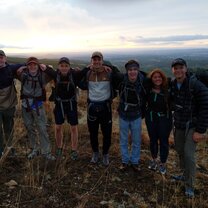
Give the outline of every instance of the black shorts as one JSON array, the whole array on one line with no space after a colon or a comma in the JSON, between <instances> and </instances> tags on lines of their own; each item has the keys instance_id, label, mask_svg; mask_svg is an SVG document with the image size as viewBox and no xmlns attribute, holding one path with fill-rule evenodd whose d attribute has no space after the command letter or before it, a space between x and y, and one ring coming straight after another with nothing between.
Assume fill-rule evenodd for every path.
<instances>
[{"instance_id":1,"label":"black shorts","mask_svg":"<svg viewBox=\"0 0 208 208\"><path fill-rule=\"evenodd\" d=\"M78 102L74 101L70 104L70 102L64 103L63 104L64 117L62 111L61 104L59 103L55 105L54 114L55 119L55 123L59 125L63 124L65 120L65 118L67 118L67 122L71 125L73 126L78 124L78 118L77 107L77 103Z\"/></svg>"}]
</instances>

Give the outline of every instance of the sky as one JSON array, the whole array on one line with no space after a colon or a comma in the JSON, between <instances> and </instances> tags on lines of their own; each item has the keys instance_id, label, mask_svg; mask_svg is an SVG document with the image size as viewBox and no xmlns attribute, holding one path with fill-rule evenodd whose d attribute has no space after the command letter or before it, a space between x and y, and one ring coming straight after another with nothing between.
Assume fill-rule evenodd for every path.
<instances>
[{"instance_id":1,"label":"sky","mask_svg":"<svg viewBox=\"0 0 208 208\"><path fill-rule=\"evenodd\" d=\"M16 53L38 53L79 52L106 51L127 51L162 48L208 48L208 0L106 0L8 0L0 0L0 26L1 30L0 35L0 48L9 54Z\"/></svg>"}]
</instances>

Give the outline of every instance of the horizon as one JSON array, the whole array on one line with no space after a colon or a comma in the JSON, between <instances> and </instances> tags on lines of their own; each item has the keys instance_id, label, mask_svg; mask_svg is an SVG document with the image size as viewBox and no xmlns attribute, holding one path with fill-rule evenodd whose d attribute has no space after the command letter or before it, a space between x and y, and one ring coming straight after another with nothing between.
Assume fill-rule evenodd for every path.
<instances>
[{"instance_id":1,"label":"horizon","mask_svg":"<svg viewBox=\"0 0 208 208\"><path fill-rule=\"evenodd\" d=\"M113 57L120 56L149 55L164 55L164 53L167 55L178 53L184 55L182 56L187 56L196 52L205 52L208 56L208 48L160 48L157 48L153 49L149 49L121 50L114 50L100 51L103 53L104 57ZM37 58L44 59L44 58L49 59L59 58L65 56L72 58L89 58L90 60L91 55L91 51L87 51L83 52L84 51L76 52L69 51L65 52L49 52L41 53L43 52L27 53L8 53L4 49L4 53L5 52L7 57L11 57L26 58L32 56L36 56Z\"/></svg>"}]
</instances>

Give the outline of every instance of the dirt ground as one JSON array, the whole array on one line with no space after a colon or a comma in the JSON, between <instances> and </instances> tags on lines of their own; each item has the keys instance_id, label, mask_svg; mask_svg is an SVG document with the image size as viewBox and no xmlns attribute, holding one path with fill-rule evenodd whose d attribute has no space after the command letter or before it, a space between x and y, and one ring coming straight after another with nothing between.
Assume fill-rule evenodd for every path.
<instances>
[{"instance_id":1,"label":"dirt ground","mask_svg":"<svg viewBox=\"0 0 208 208\"><path fill-rule=\"evenodd\" d=\"M208 149L208 143L205 141L198 145L197 152L197 169L195 199L187 199L184 195L184 184L179 182L172 180L171 176L179 172L177 165L177 157L173 148L172 142L170 142L170 152L167 164L167 174L164 176L157 172L152 171L147 168L150 157L149 148L149 141L145 127L143 126L142 144L141 151L141 172L135 172L130 168L126 171L120 170L121 160L119 146L119 134L116 110L113 111L113 122L112 145L110 151L110 166L104 167L101 162L97 165L93 165L89 163L91 156L91 150L86 122L86 102L80 100L79 105L79 157L77 161L72 161L69 155L70 147L68 140L65 152L64 157L55 161L47 161L40 156L32 160L28 160L26 156L28 153L26 133L19 112L15 122L15 146L17 155L13 158L7 151L0 161L0 207L21 208L54 208L58 207L69 208L96 208L100 207L117 208L175 208L193 207L202 208L208 207L207 191L208 189L208 165L207 161ZM55 152L54 137L54 131L52 113L52 106L46 105L48 117L48 129L51 140L53 144L53 153ZM65 138L69 137L66 123L64 134ZM102 137L100 134L100 146L102 143Z\"/></svg>"}]
</instances>

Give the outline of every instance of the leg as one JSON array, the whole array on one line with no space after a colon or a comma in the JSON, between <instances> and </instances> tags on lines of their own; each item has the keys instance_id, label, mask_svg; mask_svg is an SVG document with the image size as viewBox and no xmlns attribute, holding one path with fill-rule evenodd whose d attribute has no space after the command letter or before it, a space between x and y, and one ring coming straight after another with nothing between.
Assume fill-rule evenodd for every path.
<instances>
[{"instance_id":1,"label":"leg","mask_svg":"<svg viewBox=\"0 0 208 208\"><path fill-rule=\"evenodd\" d=\"M55 131L56 145L58 149L57 148L57 153L58 155L62 154L63 142L63 134L62 125L64 122L64 120L60 106L57 103L56 105L53 112L54 113L55 123Z\"/></svg>"},{"instance_id":2,"label":"leg","mask_svg":"<svg viewBox=\"0 0 208 208\"><path fill-rule=\"evenodd\" d=\"M111 110L110 112L108 108L106 108L101 114L100 119L99 117L101 125L101 129L103 136L103 155L104 155L108 154L110 146L111 146L111 142L112 126L112 115Z\"/></svg>"},{"instance_id":3,"label":"leg","mask_svg":"<svg viewBox=\"0 0 208 208\"><path fill-rule=\"evenodd\" d=\"M166 163L169 152L169 136L172 129L172 120L171 118L169 119L165 117L164 117L159 120L159 126L158 128L159 132L160 148L160 160L162 164Z\"/></svg>"},{"instance_id":4,"label":"leg","mask_svg":"<svg viewBox=\"0 0 208 208\"><path fill-rule=\"evenodd\" d=\"M92 107L89 107L88 111L88 115L87 120L88 128L90 135L90 141L93 152L99 152L98 134L99 125L99 121L97 117L96 113Z\"/></svg>"},{"instance_id":5,"label":"leg","mask_svg":"<svg viewBox=\"0 0 208 208\"><path fill-rule=\"evenodd\" d=\"M38 149L38 145L36 143L36 135L37 137L34 125L34 120L32 112L27 112L25 108L23 106L22 108L22 115L25 127L26 127L27 131L27 133L29 141L30 148L34 149Z\"/></svg>"},{"instance_id":6,"label":"leg","mask_svg":"<svg viewBox=\"0 0 208 208\"><path fill-rule=\"evenodd\" d=\"M71 145L72 151L77 151L78 145L78 126L76 125L72 125L74 126L70 126L71 138Z\"/></svg>"},{"instance_id":7,"label":"leg","mask_svg":"<svg viewBox=\"0 0 208 208\"><path fill-rule=\"evenodd\" d=\"M3 113L3 125L4 129L5 137L7 144L8 147L12 146L13 135L14 129L14 121L15 107L12 108L4 111L6 112Z\"/></svg>"},{"instance_id":8,"label":"leg","mask_svg":"<svg viewBox=\"0 0 208 208\"><path fill-rule=\"evenodd\" d=\"M129 122L124 120L121 118L119 118L119 123L120 139L120 152L121 150L122 163L127 164L129 163L130 158L128 148L128 138L129 126Z\"/></svg>"},{"instance_id":9,"label":"leg","mask_svg":"<svg viewBox=\"0 0 208 208\"><path fill-rule=\"evenodd\" d=\"M38 116L36 111L32 111L35 121L35 125L37 126L38 134L39 132L40 145L42 154L46 154L51 152L51 147L49 137L47 131L46 124L46 120L45 109L42 107L40 107L39 110L39 114Z\"/></svg>"},{"instance_id":10,"label":"leg","mask_svg":"<svg viewBox=\"0 0 208 208\"><path fill-rule=\"evenodd\" d=\"M3 152L4 146L3 147L4 139L3 134L3 130L2 125L3 127L3 122L2 118L3 114L2 116L3 112L1 110L0 113L0 157L1 157Z\"/></svg>"},{"instance_id":11,"label":"leg","mask_svg":"<svg viewBox=\"0 0 208 208\"><path fill-rule=\"evenodd\" d=\"M58 125L60 124L56 124L55 127L55 132L56 144L58 148L62 148L63 146L63 137L62 124Z\"/></svg>"},{"instance_id":12,"label":"leg","mask_svg":"<svg viewBox=\"0 0 208 208\"><path fill-rule=\"evenodd\" d=\"M183 130L175 129L174 137L175 143L175 149L178 154L179 158L180 167L183 172L185 167L184 160L184 155L185 139L185 130Z\"/></svg>"},{"instance_id":13,"label":"leg","mask_svg":"<svg viewBox=\"0 0 208 208\"><path fill-rule=\"evenodd\" d=\"M141 137L141 117L137 119L130 122L130 129L132 137L132 144L131 155L130 160L132 164L139 164L140 156Z\"/></svg>"},{"instance_id":14,"label":"leg","mask_svg":"<svg viewBox=\"0 0 208 208\"><path fill-rule=\"evenodd\" d=\"M185 180L186 186L192 188L194 187L195 175L196 169L195 154L196 148L196 144L193 140L192 138L193 138L194 129L190 129L188 132L188 134L186 136L184 151L185 170Z\"/></svg>"},{"instance_id":15,"label":"leg","mask_svg":"<svg viewBox=\"0 0 208 208\"><path fill-rule=\"evenodd\" d=\"M154 122L149 119L151 118L147 117L146 116L145 121L147 127L148 133L150 140L150 147L151 155L154 161L157 157L158 153L158 141L159 137L158 130L158 123L154 121Z\"/></svg>"}]
</instances>

